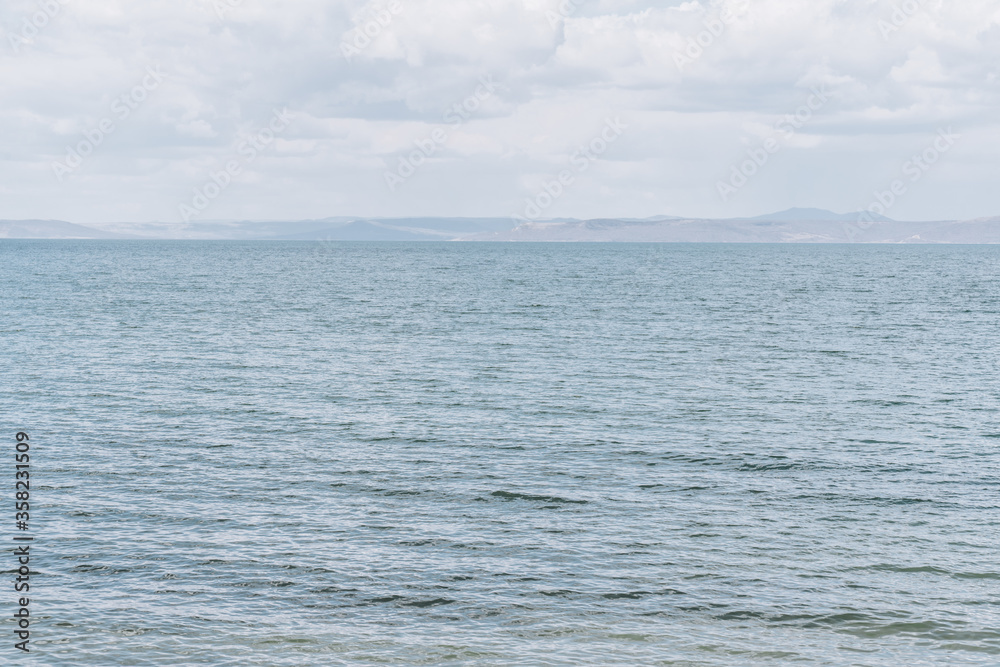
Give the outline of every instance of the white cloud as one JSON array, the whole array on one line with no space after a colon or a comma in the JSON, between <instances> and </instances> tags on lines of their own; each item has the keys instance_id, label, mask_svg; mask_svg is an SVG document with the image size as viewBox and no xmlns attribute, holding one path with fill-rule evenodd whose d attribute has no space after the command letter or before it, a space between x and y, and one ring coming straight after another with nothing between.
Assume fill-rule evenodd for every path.
<instances>
[{"instance_id":1,"label":"white cloud","mask_svg":"<svg viewBox=\"0 0 1000 667\"><path fill-rule=\"evenodd\" d=\"M960 217L1000 213L990 168L1000 148L997 115L1000 60L1000 0L927 1L900 22L888 0L658 2L635 0L583 0L567 5L557 0L399 0L400 10L380 23L390 2L304 0L277 5L257 0L225 0L221 19L212 0L66 1L36 29L26 28L43 6L32 0L9 0L0 7L0 180L0 218L57 217L76 221L177 219L177 205L280 107L293 111L295 120L279 141L262 152L205 214L211 217L291 218L336 215L506 215L518 209L536 181L564 164L609 115L626 118L630 129L550 211L551 215L742 215L795 205L855 209L941 126L954 125L964 136L936 176L922 181L922 193L897 204L898 217ZM761 172L726 204L714 188L733 163L785 115L795 113L815 86L826 86L831 96ZM145 77L146 68L159 65L166 78L68 178L59 183L51 167ZM382 177L387 167L438 126L448 130L449 141L399 190L390 194ZM473 92L484 74L503 85L457 129L442 122L444 111ZM375 20L371 42L348 60L341 45ZM701 50L680 69L676 57L693 43ZM719 29L718 19L727 8L736 18Z\"/></svg>"}]
</instances>

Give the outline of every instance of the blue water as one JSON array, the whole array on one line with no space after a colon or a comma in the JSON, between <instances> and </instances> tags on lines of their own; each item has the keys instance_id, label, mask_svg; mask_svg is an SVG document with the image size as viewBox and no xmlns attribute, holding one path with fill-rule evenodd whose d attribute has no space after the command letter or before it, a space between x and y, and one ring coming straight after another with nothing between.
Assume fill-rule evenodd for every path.
<instances>
[{"instance_id":1,"label":"blue water","mask_svg":"<svg viewBox=\"0 0 1000 667\"><path fill-rule=\"evenodd\" d=\"M903 246L468 244L0 241L0 434L9 444L18 428L32 435L34 560L32 664L43 665L1000 665L1000 247ZM10 618L1 627L0 663L14 662ZM5 585L0 607L13 610L14 592Z\"/></svg>"}]
</instances>

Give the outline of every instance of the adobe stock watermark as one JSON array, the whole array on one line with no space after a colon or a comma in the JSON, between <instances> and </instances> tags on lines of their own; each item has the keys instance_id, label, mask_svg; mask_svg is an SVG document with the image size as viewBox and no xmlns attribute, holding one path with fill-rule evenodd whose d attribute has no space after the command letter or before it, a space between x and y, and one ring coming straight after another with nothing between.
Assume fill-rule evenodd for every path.
<instances>
[{"instance_id":1,"label":"adobe stock watermark","mask_svg":"<svg viewBox=\"0 0 1000 667\"><path fill-rule=\"evenodd\" d=\"M354 29L352 37L348 40L342 41L340 46L342 54L348 63L371 44L392 22L403 10L403 3L399 0L389 0L385 7L373 10L370 20Z\"/></svg>"},{"instance_id":2,"label":"adobe stock watermark","mask_svg":"<svg viewBox=\"0 0 1000 667\"><path fill-rule=\"evenodd\" d=\"M55 17L61 13L63 6L67 4L69 0L38 0L39 10L31 15L22 18L20 29L19 33L8 33L8 40L16 56L20 55L22 46L34 44L34 39Z\"/></svg>"},{"instance_id":3,"label":"adobe stock watermark","mask_svg":"<svg viewBox=\"0 0 1000 667\"><path fill-rule=\"evenodd\" d=\"M408 154L400 157L395 171L384 171L384 179L390 191L394 192L422 166L443 148L450 138L447 132L441 128L434 128L425 139L414 140L415 149ZM498 85L492 78L492 74L479 77L479 84L471 95L447 108L442 115L443 122L456 127L468 121L476 111L480 109L483 103L495 94Z\"/></svg>"},{"instance_id":4,"label":"adobe stock watermark","mask_svg":"<svg viewBox=\"0 0 1000 667\"><path fill-rule=\"evenodd\" d=\"M515 213L510 217L518 225L538 220L566 191L577 180L572 169L566 169L561 171L549 181L543 181L541 189L536 195L525 199L525 207L522 215ZM622 135L628 126L617 117L607 120L598 135L585 145L579 146L569 159L570 163L578 174L586 172L594 161L598 160Z\"/></svg>"},{"instance_id":5,"label":"adobe stock watermark","mask_svg":"<svg viewBox=\"0 0 1000 667\"><path fill-rule=\"evenodd\" d=\"M188 222L194 217L205 211L232 183L234 178L241 174L244 168L255 160L257 156L275 141L278 135L288 128L291 122L291 116L287 109L275 110L268 126L256 132L238 144L236 151L237 155L225 162L224 169L217 172L210 172L209 176L201 186L193 188L193 194L190 204L179 203L178 210L183 221Z\"/></svg>"},{"instance_id":6,"label":"adobe stock watermark","mask_svg":"<svg viewBox=\"0 0 1000 667\"><path fill-rule=\"evenodd\" d=\"M697 60L722 37L728 27L734 24L749 12L750 6L750 0L737 0L732 3L734 7L726 6L722 7L718 14L703 20L702 24L705 29L689 39L684 49L675 51L674 61L679 71L683 73L685 67Z\"/></svg>"},{"instance_id":7,"label":"adobe stock watermark","mask_svg":"<svg viewBox=\"0 0 1000 667\"><path fill-rule=\"evenodd\" d=\"M87 157L94 153L117 128L115 120L123 122L160 86L164 79L164 75L157 65L146 68L146 74L140 83L126 93L116 97L110 106L110 110L114 117L104 117L93 127L83 131L83 139L73 146L67 146L65 162L53 161L52 170L60 183L82 165Z\"/></svg>"},{"instance_id":8,"label":"adobe stock watermark","mask_svg":"<svg viewBox=\"0 0 1000 667\"><path fill-rule=\"evenodd\" d=\"M886 216L889 211L910 189L903 179L896 179L891 182L886 190L876 190L872 201L859 215L854 223L845 223L843 227L848 240L854 242L862 232L872 226L881 216ZM928 171L947 153L951 150L961 135L955 133L950 125L947 129L940 129L931 144L921 152L910 157L901 167L902 174L911 184L919 182Z\"/></svg>"},{"instance_id":9,"label":"adobe stock watermark","mask_svg":"<svg viewBox=\"0 0 1000 667\"><path fill-rule=\"evenodd\" d=\"M892 4L893 11L888 21L880 18L877 25L884 41L888 41L891 34L898 31L923 8L926 0L904 0L900 5Z\"/></svg>"},{"instance_id":10,"label":"adobe stock watermark","mask_svg":"<svg viewBox=\"0 0 1000 667\"><path fill-rule=\"evenodd\" d=\"M728 181L717 181L716 187L722 201L726 202L741 189L767 164L771 157L780 151L787 142L795 136L796 130L802 129L829 100L831 96L824 83L818 87L814 87L806 101L792 114L787 114L774 125L774 130L781 138L769 137L759 147L746 150L748 159L732 166Z\"/></svg>"},{"instance_id":11,"label":"adobe stock watermark","mask_svg":"<svg viewBox=\"0 0 1000 667\"><path fill-rule=\"evenodd\" d=\"M551 10L546 10L545 15L551 27L554 29L558 27L560 23L573 16L582 4L584 0L560 0L560 1L555 11Z\"/></svg>"}]
</instances>

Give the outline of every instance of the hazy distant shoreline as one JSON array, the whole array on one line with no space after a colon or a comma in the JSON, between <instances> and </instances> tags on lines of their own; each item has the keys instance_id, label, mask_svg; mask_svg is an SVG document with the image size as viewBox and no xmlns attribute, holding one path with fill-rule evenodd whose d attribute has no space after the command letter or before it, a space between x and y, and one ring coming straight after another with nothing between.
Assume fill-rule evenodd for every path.
<instances>
[{"instance_id":1,"label":"hazy distant shoreline","mask_svg":"<svg viewBox=\"0 0 1000 667\"><path fill-rule=\"evenodd\" d=\"M793 209L754 218L705 219L662 216L646 219L561 219L516 223L508 218L333 218L298 221L212 221L185 223L97 223L85 225L53 220L0 221L0 238L22 239L266 240L349 241L468 241L491 242L648 242L671 243L906 243L939 244L1000 244L1000 217L953 221L900 222L886 218L860 222L858 214L838 214L817 209Z\"/></svg>"}]
</instances>

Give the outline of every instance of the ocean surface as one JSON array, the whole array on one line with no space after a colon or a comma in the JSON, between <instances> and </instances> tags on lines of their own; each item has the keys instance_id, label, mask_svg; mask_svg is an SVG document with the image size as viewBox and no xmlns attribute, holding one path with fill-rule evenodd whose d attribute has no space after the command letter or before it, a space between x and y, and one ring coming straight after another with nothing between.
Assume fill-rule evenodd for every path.
<instances>
[{"instance_id":1,"label":"ocean surface","mask_svg":"<svg viewBox=\"0 0 1000 667\"><path fill-rule=\"evenodd\" d=\"M27 430L32 445L32 656L17 657L10 617L0 627L0 663L41 665L810 665L1000 665L1000 246L448 244L265 242L0 241L0 404L5 572L13 579L13 435ZM14 612L15 595L9 582L0 594L0 608Z\"/></svg>"}]
</instances>

